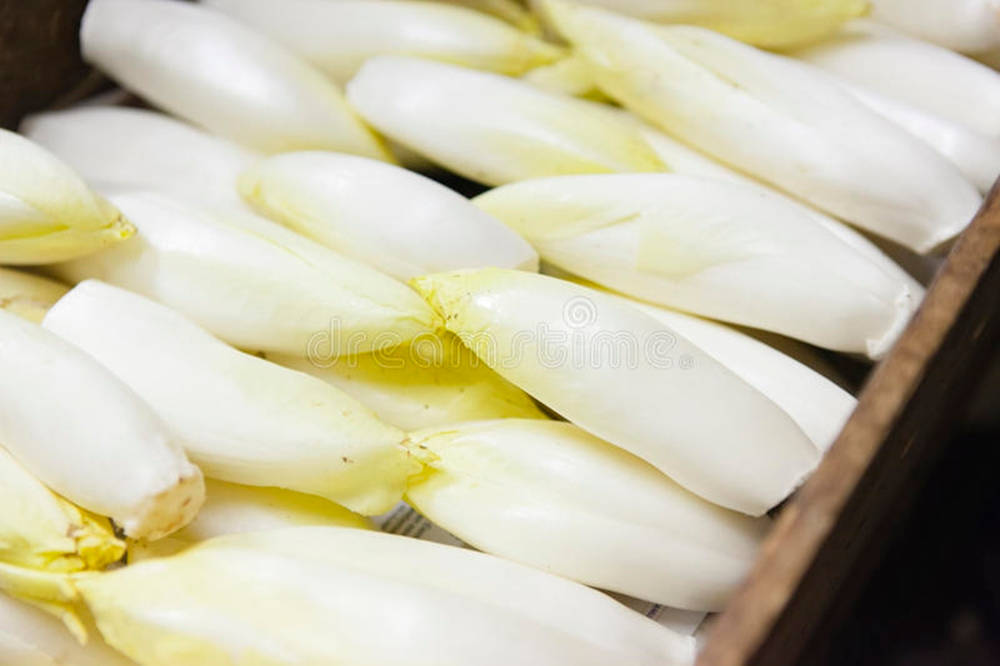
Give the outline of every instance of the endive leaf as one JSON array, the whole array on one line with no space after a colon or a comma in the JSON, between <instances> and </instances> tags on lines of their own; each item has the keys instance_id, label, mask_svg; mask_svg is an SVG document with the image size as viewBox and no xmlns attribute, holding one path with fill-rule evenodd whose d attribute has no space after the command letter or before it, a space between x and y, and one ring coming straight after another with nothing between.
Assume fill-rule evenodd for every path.
<instances>
[{"instance_id":1,"label":"endive leaf","mask_svg":"<svg viewBox=\"0 0 1000 666\"><path fill-rule=\"evenodd\" d=\"M818 461L818 451L793 421L775 404L684 338L664 328L657 320L606 295L568 282L535 274L494 268L418 277L411 283L445 317L446 325L491 368L576 425L648 461L689 490L720 505L754 515L761 515L791 492ZM726 419L717 417L724 408Z\"/></svg>"},{"instance_id":2,"label":"endive leaf","mask_svg":"<svg viewBox=\"0 0 1000 666\"><path fill-rule=\"evenodd\" d=\"M544 91L522 81L432 61L394 56L380 56L369 60L347 86L348 97L364 118L388 136L449 169L475 181L495 185L527 178L574 173L603 173L625 171L658 171L664 168L634 126L601 105Z\"/></svg>"},{"instance_id":3,"label":"endive leaf","mask_svg":"<svg viewBox=\"0 0 1000 666\"><path fill-rule=\"evenodd\" d=\"M874 9L872 17L916 36L960 52L979 53L1000 48L1000 8L995 0L871 0Z\"/></svg>"},{"instance_id":4,"label":"endive leaf","mask_svg":"<svg viewBox=\"0 0 1000 666\"><path fill-rule=\"evenodd\" d=\"M38 264L68 259L87 254L116 243L132 235L134 229L115 208L87 187L74 172L48 152L32 142L12 132L0 128L0 264Z\"/></svg>"},{"instance_id":5,"label":"endive leaf","mask_svg":"<svg viewBox=\"0 0 1000 666\"><path fill-rule=\"evenodd\" d=\"M11 269L0 268L0 308L35 323L40 323L47 309L68 291L68 287L50 279Z\"/></svg>"},{"instance_id":6,"label":"endive leaf","mask_svg":"<svg viewBox=\"0 0 1000 666\"><path fill-rule=\"evenodd\" d=\"M538 256L526 241L452 190L424 176L394 166L355 156L316 151L284 154L266 159L242 175L238 185L245 199L264 214L333 249L367 263L384 272L404 280L426 273L491 266L537 271Z\"/></svg>"},{"instance_id":7,"label":"endive leaf","mask_svg":"<svg viewBox=\"0 0 1000 666\"><path fill-rule=\"evenodd\" d=\"M678 138L851 223L921 252L932 250L961 231L980 207L981 196L953 165L921 141L874 112L822 71L794 60L758 50L707 30L685 26L659 27L592 8L578 7L556 0L547 0L558 20L559 27L589 62L602 89L627 107Z\"/></svg>"},{"instance_id":8,"label":"endive leaf","mask_svg":"<svg viewBox=\"0 0 1000 666\"><path fill-rule=\"evenodd\" d=\"M744 42L767 48L786 48L816 41L837 31L844 22L867 13L869 9L868 0L709 0L578 0L582 4L599 6L638 18L663 23L694 25L712 29ZM544 2L531 0L544 14Z\"/></svg>"},{"instance_id":9,"label":"endive leaf","mask_svg":"<svg viewBox=\"0 0 1000 666\"><path fill-rule=\"evenodd\" d=\"M332 359L270 354L266 358L282 365L320 378L357 399L386 422L407 431L468 421L501 418L541 419L545 417L528 395L493 372L452 335L422 337L410 345L362 355Z\"/></svg>"},{"instance_id":10,"label":"endive leaf","mask_svg":"<svg viewBox=\"0 0 1000 666\"><path fill-rule=\"evenodd\" d=\"M74 581L108 643L146 666L189 664L320 665L415 664L440 666L493 665L554 666L569 663L585 666L669 666L693 663L694 640L663 628L596 591L526 567L467 550L363 530L324 527L301 527L216 538L173 557L151 560L96 577L79 577Z\"/></svg>"},{"instance_id":11,"label":"endive leaf","mask_svg":"<svg viewBox=\"0 0 1000 666\"><path fill-rule=\"evenodd\" d=\"M407 499L421 513L471 545L485 551L594 586L692 610L719 610L748 571L770 522L765 518L755 519L718 507L684 490L647 463L564 422L507 419L464 424L410 434L409 446L430 449L436 459L408 488Z\"/></svg>"},{"instance_id":12,"label":"endive leaf","mask_svg":"<svg viewBox=\"0 0 1000 666\"><path fill-rule=\"evenodd\" d=\"M346 83L367 59L378 55L391 54L418 56L511 75L518 75L533 67L553 61L561 55L562 50L497 19L465 8L423 1L393 0L285 0L279 4L268 0L205 0L206 4L228 14L281 43L340 83Z\"/></svg>"},{"instance_id":13,"label":"endive leaf","mask_svg":"<svg viewBox=\"0 0 1000 666\"><path fill-rule=\"evenodd\" d=\"M337 89L323 74L276 44L221 13L188 3L144 0L92 0L83 17L80 38L84 60L100 68L124 86L157 105L218 134L266 152L316 148L345 151L381 159L392 160L377 138L358 120Z\"/></svg>"},{"instance_id":14,"label":"endive leaf","mask_svg":"<svg viewBox=\"0 0 1000 666\"><path fill-rule=\"evenodd\" d=\"M119 107L103 106L47 112L28 117L20 126L24 134L62 159L95 186L129 186L202 200L235 203L240 201L236 186L238 176L260 158L260 154L223 139L207 134L192 126L155 111Z\"/></svg>"},{"instance_id":15,"label":"endive leaf","mask_svg":"<svg viewBox=\"0 0 1000 666\"><path fill-rule=\"evenodd\" d=\"M48 613L30 604L0 593L0 663L21 666L56 666L68 664L74 666L134 666L135 662L107 646L98 635L90 634L85 645L81 645L65 625Z\"/></svg>"},{"instance_id":16,"label":"endive leaf","mask_svg":"<svg viewBox=\"0 0 1000 666\"><path fill-rule=\"evenodd\" d=\"M560 268L631 296L722 320L774 331L832 349L879 357L890 347L919 303L923 291L899 269L885 270L888 259L872 260L875 248L862 251L836 234L829 228L834 222L819 218L809 209L755 187L713 179L667 174L569 176L521 182L495 189L477 198L476 203L532 241L544 260Z\"/></svg>"},{"instance_id":17,"label":"endive leaf","mask_svg":"<svg viewBox=\"0 0 1000 666\"><path fill-rule=\"evenodd\" d=\"M244 484L281 487L322 496L363 513L374 514L389 510L401 497L407 476L421 469L402 446L403 432L380 421L358 402L322 381L232 349L177 313L135 294L95 281L84 281L63 298L47 315L43 325L92 355L144 399L174 431L191 457L209 477Z\"/></svg>"},{"instance_id":18,"label":"endive leaf","mask_svg":"<svg viewBox=\"0 0 1000 666\"><path fill-rule=\"evenodd\" d=\"M631 305L649 314L671 329L689 340L770 399L788 414L821 451L826 451L834 441L857 404L854 397L825 376L789 355L733 328L676 311L621 297Z\"/></svg>"},{"instance_id":19,"label":"endive leaf","mask_svg":"<svg viewBox=\"0 0 1000 666\"><path fill-rule=\"evenodd\" d=\"M169 537L150 543L131 543L129 549L129 561L172 555L195 544L217 536L306 525L352 527L358 529L375 529L369 519L328 500L316 496L275 488L240 485L209 479L206 483L206 500L196 518L187 526Z\"/></svg>"},{"instance_id":20,"label":"endive leaf","mask_svg":"<svg viewBox=\"0 0 1000 666\"><path fill-rule=\"evenodd\" d=\"M986 135L971 129L967 126L933 114L899 101L863 89L854 89L855 94L868 106L925 142L951 161L969 181L984 194L988 193L1000 174L1000 138Z\"/></svg>"},{"instance_id":21,"label":"endive leaf","mask_svg":"<svg viewBox=\"0 0 1000 666\"><path fill-rule=\"evenodd\" d=\"M194 516L204 497L201 472L188 462L174 438L150 408L139 397L90 356L44 328L0 310L0 443L32 474L52 490L85 509L113 518L129 537L156 539L182 527Z\"/></svg>"},{"instance_id":22,"label":"endive leaf","mask_svg":"<svg viewBox=\"0 0 1000 666\"><path fill-rule=\"evenodd\" d=\"M993 137L1000 137L1000 74L975 61L942 47L905 36L868 21L851 22L839 35L810 48L794 51L792 55L824 69L873 92L907 103L929 112L964 124L977 131ZM911 72L915 74L903 76L900 72Z\"/></svg>"},{"instance_id":23,"label":"endive leaf","mask_svg":"<svg viewBox=\"0 0 1000 666\"><path fill-rule=\"evenodd\" d=\"M801 202L743 173L736 171L685 145L638 120L644 137L672 172L683 175L714 179L756 188L766 199L779 198L788 206L794 207L830 232L841 241L860 253L888 274L910 286L913 293L922 295L923 289L922 285L895 262L896 255L889 256L871 240L855 230L812 207L803 206ZM917 256L901 247L899 251L912 259L931 259ZM899 247L883 242L881 247Z\"/></svg>"},{"instance_id":24,"label":"endive leaf","mask_svg":"<svg viewBox=\"0 0 1000 666\"><path fill-rule=\"evenodd\" d=\"M55 266L52 271L72 283L92 277L132 290L172 307L226 341L241 348L304 355L318 350L335 356L397 345L438 326L433 312L410 289L370 267L344 257L281 226L235 208L202 209L152 193L124 192L111 198L134 218L142 234L118 247L84 259Z\"/></svg>"},{"instance_id":25,"label":"endive leaf","mask_svg":"<svg viewBox=\"0 0 1000 666\"><path fill-rule=\"evenodd\" d=\"M0 561L21 566L52 571L73 571L88 568L99 569L120 559L124 553L124 544L115 538L107 521L87 515L77 507L54 494L30 474L4 449L0 449Z\"/></svg>"}]
</instances>

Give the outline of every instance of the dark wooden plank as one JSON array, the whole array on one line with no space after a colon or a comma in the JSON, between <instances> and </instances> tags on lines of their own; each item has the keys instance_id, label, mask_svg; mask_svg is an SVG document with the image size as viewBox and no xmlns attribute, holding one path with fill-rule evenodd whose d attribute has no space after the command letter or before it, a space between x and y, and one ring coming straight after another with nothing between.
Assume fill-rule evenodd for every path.
<instances>
[{"instance_id":1,"label":"dark wooden plank","mask_svg":"<svg viewBox=\"0 0 1000 666\"><path fill-rule=\"evenodd\" d=\"M90 69L81 61L78 36L80 20L87 0L0 0L0 105L0 126L13 129L24 114L50 106L85 81L90 74Z\"/></svg>"},{"instance_id":2,"label":"dark wooden plank","mask_svg":"<svg viewBox=\"0 0 1000 666\"><path fill-rule=\"evenodd\" d=\"M932 462L944 438L937 436L961 414L961 405L974 388L984 360L993 354L1000 336L1000 257L1000 185L992 191L986 205L954 247L916 316L888 358L876 368L860 396L859 406L819 469L782 511L747 582L713 626L698 666L787 665L809 662L804 652L811 641L821 640L829 616L860 584L888 531L885 527L918 483L924 469Z\"/></svg>"}]
</instances>

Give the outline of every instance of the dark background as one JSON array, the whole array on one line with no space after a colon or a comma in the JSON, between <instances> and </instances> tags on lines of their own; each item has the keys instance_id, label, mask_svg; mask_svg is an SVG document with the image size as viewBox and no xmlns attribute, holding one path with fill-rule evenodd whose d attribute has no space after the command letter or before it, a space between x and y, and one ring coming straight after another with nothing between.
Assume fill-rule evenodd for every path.
<instances>
[{"instance_id":1,"label":"dark background","mask_svg":"<svg viewBox=\"0 0 1000 666\"><path fill-rule=\"evenodd\" d=\"M996 355L977 398L949 436L949 442L912 506L902 507L890 545L858 600L837 623L826 643L812 646L803 664L826 666L875 666L1000 665L1000 354Z\"/></svg>"}]
</instances>

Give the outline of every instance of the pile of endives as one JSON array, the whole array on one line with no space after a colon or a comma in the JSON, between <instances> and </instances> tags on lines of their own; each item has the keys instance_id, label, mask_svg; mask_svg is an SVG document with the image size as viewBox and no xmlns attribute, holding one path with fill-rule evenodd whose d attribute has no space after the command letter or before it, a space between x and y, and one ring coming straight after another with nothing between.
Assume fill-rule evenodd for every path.
<instances>
[{"instance_id":1,"label":"pile of endives","mask_svg":"<svg viewBox=\"0 0 1000 666\"><path fill-rule=\"evenodd\" d=\"M17 134L0 130L0 289L0 664L66 665L653 666L692 664L696 638L634 612L607 592L692 611L720 611L750 569L770 526L768 514L807 479L855 406L814 347L877 361L889 351L920 304L925 288L899 265L932 264L971 220L1000 170L1000 75L980 62L1000 61L1000 16L991 0L627 0L469 0L442 2L399 0L91 0L79 34L84 58L152 108L112 106L106 100L28 117ZM464 548L381 532L377 517L406 505L463 542Z\"/></svg>"}]
</instances>

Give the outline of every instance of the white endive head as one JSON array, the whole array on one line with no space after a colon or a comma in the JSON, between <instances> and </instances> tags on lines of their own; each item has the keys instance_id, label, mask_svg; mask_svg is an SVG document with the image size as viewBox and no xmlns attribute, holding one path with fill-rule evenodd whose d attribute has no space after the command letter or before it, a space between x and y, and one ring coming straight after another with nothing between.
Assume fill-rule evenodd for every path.
<instances>
[{"instance_id":1,"label":"white endive head","mask_svg":"<svg viewBox=\"0 0 1000 666\"><path fill-rule=\"evenodd\" d=\"M409 345L354 356L326 359L268 353L267 359L295 370L308 373L329 383L355 398L374 412L382 420L406 431L468 421L503 418L539 419L545 417L530 397L490 369L451 334L421 337Z\"/></svg>"},{"instance_id":2,"label":"white endive head","mask_svg":"<svg viewBox=\"0 0 1000 666\"><path fill-rule=\"evenodd\" d=\"M174 308L224 340L241 348L297 354L320 353L334 356L396 345L437 327L435 315L412 290L373 268L342 256L275 223L236 209L203 210L151 192L122 192L111 199L135 218L141 233L126 243L83 259L54 266L54 272L73 282L93 277L135 291Z\"/></svg>"},{"instance_id":3,"label":"white endive head","mask_svg":"<svg viewBox=\"0 0 1000 666\"><path fill-rule=\"evenodd\" d=\"M35 323L40 323L47 310L68 291L67 287L56 281L32 274L0 267L0 308Z\"/></svg>"},{"instance_id":4,"label":"white endive head","mask_svg":"<svg viewBox=\"0 0 1000 666\"><path fill-rule=\"evenodd\" d=\"M0 310L0 427L0 443L32 474L60 495L88 510L111 517L132 538L158 538L183 527L195 516L205 494L201 472L187 460L174 436L143 400L91 356L42 327Z\"/></svg>"},{"instance_id":5,"label":"white endive head","mask_svg":"<svg viewBox=\"0 0 1000 666\"><path fill-rule=\"evenodd\" d=\"M111 205L87 186L69 167L38 145L12 132L0 128L0 264L39 264L64 260L88 254L128 238L134 233L134 227Z\"/></svg>"},{"instance_id":6,"label":"white endive head","mask_svg":"<svg viewBox=\"0 0 1000 666\"><path fill-rule=\"evenodd\" d=\"M869 8L869 0L765 0L577 0L581 4L599 6L638 18L662 23L696 25L712 29L742 41L766 48L787 48L818 40L836 31L845 21L865 14ZM530 0L543 14L545 5L542 0Z\"/></svg>"},{"instance_id":7,"label":"white endive head","mask_svg":"<svg viewBox=\"0 0 1000 666\"><path fill-rule=\"evenodd\" d=\"M322 381L231 348L180 315L139 295L96 281L83 281L47 313L44 326L95 357L148 403L177 436L191 457L209 477L244 484L281 487L322 496L362 513L375 514L388 510L401 498L407 476L420 470L420 465L401 445L403 432L382 422L354 399Z\"/></svg>"},{"instance_id":8,"label":"white endive head","mask_svg":"<svg viewBox=\"0 0 1000 666\"><path fill-rule=\"evenodd\" d=\"M1000 2L996 0L871 0L874 9L872 17L913 35L956 51L971 53L980 53L1000 48Z\"/></svg>"},{"instance_id":9,"label":"white endive head","mask_svg":"<svg viewBox=\"0 0 1000 666\"><path fill-rule=\"evenodd\" d=\"M918 139L867 107L826 73L793 59L761 51L711 31L689 26L660 27L593 8L574 6L558 0L550 0L560 29L591 64L600 88L624 105L681 140L849 222L923 253L959 234L981 205L981 196L951 163Z\"/></svg>"},{"instance_id":10,"label":"white endive head","mask_svg":"<svg viewBox=\"0 0 1000 666\"><path fill-rule=\"evenodd\" d=\"M979 133L965 125L891 98L860 88L852 88L857 97L874 110L922 140L954 164L964 176L984 194L988 193L1000 174L1000 138Z\"/></svg>"},{"instance_id":11,"label":"white endive head","mask_svg":"<svg viewBox=\"0 0 1000 666\"><path fill-rule=\"evenodd\" d=\"M206 500L195 519L183 529L166 538L150 543L136 542L129 545L129 562L170 555L217 536L299 526L330 526L375 529L371 520L324 498L277 488L240 485L210 479L206 481Z\"/></svg>"},{"instance_id":12,"label":"white endive head","mask_svg":"<svg viewBox=\"0 0 1000 666\"><path fill-rule=\"evenodd\" d=\"M96 185L129 186L210 201L235 203L240 200L236 187L238 176L260 158L259 154L229 141L208 134L192 126L155 111L109 106L100 106L41 113L28 118L21 124L21 131L29 138L51 151L71 166L86 180Z\"/></svg>"},{"instance_id":13,"label":"white endive head","mask_svg":"<svg viewBox=\"0 0 1000 666\"><path fill-rule=\"evenodd\" d=\"M525 240L454 191L422 175L374 160L343 154L316 151L283 154L262 161L241 176L238 186L245 199L263 214L328 247L365 262L390 275L405 280L422 274L466 268L493 267L538 270L538 255Z\"/></svg>"},{"instance_id":14,"label":"white endive head","mask_svg":"<svg viewBox=\"0 0 1000 666\"><path fill-rule=\"evenodd\" d=\"M113 646L146 666L174 666L178 663L220 663L250 659L261 666L284 664L424 664L438 666L552 666L570 663L581 666L685 666L694 662L694 639L674 633L600 593L564 579L480 553L372 531L327 527L301 527L216 538L173 557L146 561L107 574L74 577L66 597L78 592L95 618L100 631Z\"/></svg>"},{"instance_id":15,"label":"white endive head","mask_svg":"<svg viewBox=\"0 0 1000 666\"><path fill-rule=\"evenodd\" d=\"M759 516L787 496L811 470L820 456L812 443L779 407L690 342L662 326L656 319L609 296L556 278L515 271L486 269L421 277L411 282L445 318L446 326L494 370L567 419L595 435L650 462L684 487L719 505Z\"/></svg>"},{"instance_id":16,"label":"white endive head","mask_svg":"<svg viewBox=\"0 0 1000 666\"><path fill-rule=\"evenodd\" d=\"M840 240L862 254L888 274L910 286L913 293L922 295L923 287L894 261L896 255L887 255L872 241L854 229L812 207L803 206L802 202L741 172L735 170L683 144L660 131L640 121L640 128L649 143L672 172L677 174L724 181L754 188L770 199L779 198L788 206L794 207L830 232ZM882 246L899 248L901 254L913 259L922 260L931 258L921 257L886 241Z\"/></svg>"},{"instance_id":17,"label":"white endive head","mask_svg":"<svg viewBox=\"0 0 1000 666\"><path fill-rule=\"evenodd\" d=\"M567 176L526 181L495 189L477 198L476 203L529 239L547 262L576 275L637 298L726 321L774 331L835 350L881 356L896 339L920 301L920 288L874 261L834 233L807 208L753 187L714 179L668 174L620 174L596 176Z\"/></svg>"},{"instance_id":18,"label":"white endive head","mask_svg":"<svg viewBox=\"0 0 1000 666\"><path fill-rule=\"evenodd\" d=\"M336 87L323 74L275 43L221 13L192 4L162 0L92 0L84 13L80 36L84 59L104 71L126 88L165 109L218 134L266 152L316 148L345 151L382 159L391 159L377 138L358 120Z\"/></svg>"},{"instance_id":19,"label":"white endive head","mask_svg":"<svg viewBox=\"0 0 1000 666\"><path fill-rule=\"evenodd\" d=\"M720 610L751 566L770 521L765 518L753 518L718 507L681 488L649 464L565 422L508 419L464 424L410 434L409 445L418 450L428 449L436 458L409 486L406 499L425 516L478 549L597 587L671 606L696 610Z\"/></svg>"},{"instance_id":20,"label":"white endive head","mask_svg":"<svg viewBox=\"0 0 1000 666\"><path fill-rule=\"evenodd\" d=\"M839 35L810 48L794 51L793 55L871 91L905 102L934 114L968 125L972 129L994 137L1000 137L1000 73L973 60L936 45L901 35L869 21L858 21L850 24ZM909 71L917 75L904 76L900 73Z\"/></svg>"},{"instance_id":21,"label":"white endive head","mask_svg":"<svg viewBox=\"0 0 1000 666\"><path fill-rule=\"evenodd\" d=\"M733 328L666 308L619 297L657 319L670 329L683 336L774 402L788 414L821 451L826 451L835 440L858 402L854 397L824 375L784 352Z\"/></svg>"},{"instance_id":22,"label":"white endive head","mask_svg":"<svg viewBox=\"0 0 1000 666\"><path fill-rule=\"evenodd\" d=\"M0 592L0 663L19 666L135 666L135 662L109 647L99 636L91 636L84 646L71 634L64 624L50 614L29 603L17 600Z\"/></svg>"},{"instance_id":23,"label":"white endive head","mask_svg":"<svg viewBox=\"0 0 1000 666\"><path fill-rule=\"evenodd\" d=\"M275 40L314 65L339 83L346 83L369 57L386 54L418 56L511 75L518 75L531 68L557 59L562 53L561 49L513 27L500 20L466 8L422 1L338 0L284 0L278 4L270 0L204 0L206 4L230 15Z\"/></svg>"},{"instance_id":24,"label":"white endive head","mask_svg":"<svg viewBox=\"0 0 1000 666\"><path fill-rule=\"evenodd\" d=\"M528 178L573 173L596 173L663 170L663 166L634 126L600 105L544 91L524 82L499 75L421 59L392 56L382 56L369 60L347 86L348 97L360 114L381 132L447 168L473 180L494 185Z\"/></svg>"},{"instance_id":25,"label":"white endive head","mask_svg":"<svg viewBox=\"0 0 1000 666\"><path fill-rule=\"evenodd\" d=\"M124 544L115 538L107 521L87 514L69 502L57 496L29 473L5 450L0 447L0 561L21 566L52 571L74 571L84 569L99 569L120 559L124 553Z\"/></svg>"}]
</instances>

